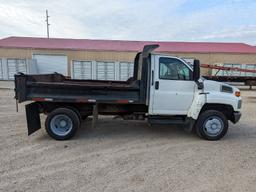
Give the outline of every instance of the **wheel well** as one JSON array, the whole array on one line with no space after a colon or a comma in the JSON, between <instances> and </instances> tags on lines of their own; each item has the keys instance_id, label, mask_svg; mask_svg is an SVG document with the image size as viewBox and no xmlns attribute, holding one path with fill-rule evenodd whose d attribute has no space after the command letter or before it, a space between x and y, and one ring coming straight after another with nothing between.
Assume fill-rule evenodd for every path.
<instances>
[{"instance_id":1,"label":"wheel well","mask_svg":"<svg viewBox=\"0 0 256 192\"><path fill-rule=\"evenodd\" d=\"M205 104L202 109L201 108L200 114L205 111L210 110L215 110L220 112L224 114L225 115L227 119L233 121L234 119L234 110L232 106L231 105L221 104L211 104L207 103L209 104Z\"/></svg>"}]
</instances>

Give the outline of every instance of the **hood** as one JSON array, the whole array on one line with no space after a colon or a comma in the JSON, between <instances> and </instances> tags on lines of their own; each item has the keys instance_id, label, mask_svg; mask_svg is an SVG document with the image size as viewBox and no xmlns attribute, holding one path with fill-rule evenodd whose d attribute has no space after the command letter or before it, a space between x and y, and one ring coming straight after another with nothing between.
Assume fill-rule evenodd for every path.
<instances>
[{"instance_id":1,"label":"hood","mask_svg":"<svg viewBox=\"0 0 256 192\"><path fill-rule=\"evenodd\" d=\"M203 80L204 87L204 91L213 91L220 92L235 93L233 92L239 91L239 89L235 87L225 83L221 82L214 81L210 80Z\"/></svg>"}]
</instances>

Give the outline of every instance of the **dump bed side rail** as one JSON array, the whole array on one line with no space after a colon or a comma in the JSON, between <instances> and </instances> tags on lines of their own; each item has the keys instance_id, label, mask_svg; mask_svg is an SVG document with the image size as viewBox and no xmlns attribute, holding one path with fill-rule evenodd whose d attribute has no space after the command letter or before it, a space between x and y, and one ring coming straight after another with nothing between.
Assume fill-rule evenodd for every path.
<instances>
[{"instance_id":1,"label":"dump bed side rail","mask_svg":"<svg viewBox=\"0 0 256 192\"><path fill-rule=\"evenodd\" d=\"M70 80L59 74L39 75L34 75L16 74L15 77L15 96L16 100L20 103L26 101L41 101L56 102L89 103L93 102L102 103L115 103L120 102L135 103L139 103L140 99L140 81L126 82L96 81L90 81L86 80L82 81Z\"/></svg>"}]
</instances>

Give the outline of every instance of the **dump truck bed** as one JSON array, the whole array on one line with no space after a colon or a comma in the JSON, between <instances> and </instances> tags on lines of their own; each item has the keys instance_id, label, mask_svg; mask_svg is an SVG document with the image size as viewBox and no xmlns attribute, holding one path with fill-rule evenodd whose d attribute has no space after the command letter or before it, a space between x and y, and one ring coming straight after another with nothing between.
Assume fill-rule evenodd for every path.
<instances>
[{"instance_id":1,"label":"dump truck bed","mask_svg":"<svg viewBox=\"0 0 256 192\"><path fill-rule=\"evenodd\" d=\"M30 101L41 101L64 102L84 102L113 103L120 102L137 103L141 103L140 92L140 80L116 81L88 80L76 80L67 78L60 74L38 75L31 75L19 74L15 76L15 88L16 98L19 102Z\"/></svg>"}]
</instances>

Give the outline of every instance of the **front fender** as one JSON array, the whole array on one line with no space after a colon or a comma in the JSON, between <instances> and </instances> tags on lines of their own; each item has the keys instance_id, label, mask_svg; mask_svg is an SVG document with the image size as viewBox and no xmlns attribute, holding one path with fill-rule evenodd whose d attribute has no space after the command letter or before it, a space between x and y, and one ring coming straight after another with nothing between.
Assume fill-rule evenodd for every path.
<instances>
[{"instance_id":1,"label":"front fender","mask_svg":"<svg viewBox=\"0 0 256 192\"><path fill-rule=\"evenodd\" d=\"M192 118L195 120L197 119L203 107L207 104L211 104L215 106L215 107L212 106L212 108L219 107L218 108L218 110L224 110L224 107L223 109L218 106L229 106L230 106L231 110L229 110L231 115L228 115L230 120L233 122L240 120L237 118L239 120L235 120L234 115L233 113L237 111L238 115L241 110L241 97L237 97L231 94L227 93L213 92L209 93L210 92L205 93L201 92L203 93L197 93L188 111L188 112L187 116Z\"/></svg>"},{"instance_id":2,"label":"front fender","mask_svg":"<svg viewBox=\"0 0 256 192\"><path fill-rule=\"evenodd\" d=\"M197 119L199 115L201 110L205 103L206 103L207 99L206 97L207 93L204 93L200 92L202 93L197 93L194 98L192 103L188 111L188 112L187 116L193 118L195 120Z\"/></svg>"}]
</instances>

